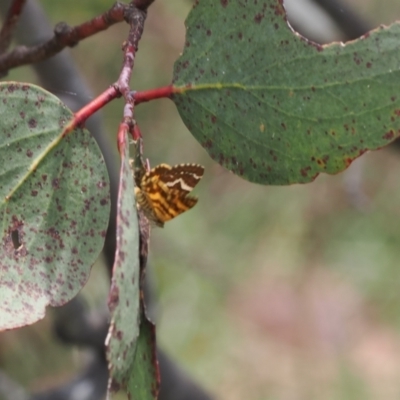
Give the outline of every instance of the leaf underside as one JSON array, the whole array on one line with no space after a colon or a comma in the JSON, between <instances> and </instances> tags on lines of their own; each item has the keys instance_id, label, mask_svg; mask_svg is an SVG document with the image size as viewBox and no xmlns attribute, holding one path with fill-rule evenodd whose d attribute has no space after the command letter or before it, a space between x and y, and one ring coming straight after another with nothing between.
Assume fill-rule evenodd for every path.
<instances>
[{"instance_id":1,"label":"leaf underside","mask_svg":"<svg viewBox=\"0 0 400 400\"><path fill-rule=\"evenodd\" d=\"M107 357L109 364L110 375L109 390L113 392L126 388L134 363L136 348L136 344L140 329L139 275L139 238L137 213L135 205L134 188L134 182L129 163L129 146L125 146L125 151L121 156L121 163L117 211L117 245L108 303L111 314L111 320L107 343ZM128 143L127 136L124 143Z\"/></svg>"},{"instance_id":2,"label":"leaf underside","mask_svg":"<svg viewBox=\"0 0 400 400\"><path fill-rule=\"evenodd\" d=\"M154 324L147 319L144 310L141 314L140 334L138 338L134 362L127 388L131 400L157 400L158 396L160 381L157 358L156 357L156 345L155 328Z\"/></svg>"}]
</instances>

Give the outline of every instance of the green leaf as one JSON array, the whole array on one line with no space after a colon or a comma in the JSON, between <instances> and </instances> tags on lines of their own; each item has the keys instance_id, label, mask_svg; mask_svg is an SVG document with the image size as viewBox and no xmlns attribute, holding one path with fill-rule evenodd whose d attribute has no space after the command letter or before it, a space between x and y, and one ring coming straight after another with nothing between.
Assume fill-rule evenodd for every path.
<instances>
[{"instance_id":1,"label":"green leaf","mask_svg":"<svg viewBox=\"0 0 400 400\"><path fill-rule=\"evenodd\" d=\"M109 196L109 181L103 158L95 141L86 129L76 129L64 137L66 127L74 115L54 96L36 86L4 81L0 86L0 160L0 189L2 225L2 255L0 263L0 330L17 327L32 323L43 317L47 305L58 306L64 304L76 295L86 282L92 265L102 249L108 223L110 205Z\"/></svg>"},{"instance_id":2,"label":"green leaf","mask_svg":"<svg viewBox=\"0 0 400 400\"><path fill-rule=\"evenodd\" d=\"M148 320L144 312L141 315L140 334L137 343L135 358L128 385L128 394L132 400L157 400L158 396L160 381L156 351L156 342L155 327L153 323Z\"/></svg>"},{"instance_id":3,"label":"green leaf","mask_svg":"<svg viewBox=\"0 0 400 400\"><path fill-rule=\"evenodd\" d=\"M135 356L136 346L136 341L139 335L140 317L139 290L139 238L137 213L135 205L133 176L129 164L129 146L125 146L125 151L121 156L121 163L117 212L117 245L108 304L111 312L111 322L107 342L107 356L109 364L110 376L109 390L114 392L126 387L131 371ZM127 136L124 143L128 143Z\"/></svg>"},{"instance_id":4,"label":"green leaf","mask_svg":"<svg viewBox=\"0 0 400 400\"><path fill-rule=\"evenodd\" d=\"M400 53L398 49L400 41L400 24L395 24L388 28L380 28L357 41L320 46L308 41L291 31L286 22L286 16L281 0L248 1L244 0L203 0L196 3L187 20L187 34L184 52L174 65L174 101L185 124L195 137L214 159L227 168L250 181L267 184L283 184L312 181L320 172L333 174L345 169L356 158L365 152L387 145L400 134Z\"/></svg>"}]
</instances>

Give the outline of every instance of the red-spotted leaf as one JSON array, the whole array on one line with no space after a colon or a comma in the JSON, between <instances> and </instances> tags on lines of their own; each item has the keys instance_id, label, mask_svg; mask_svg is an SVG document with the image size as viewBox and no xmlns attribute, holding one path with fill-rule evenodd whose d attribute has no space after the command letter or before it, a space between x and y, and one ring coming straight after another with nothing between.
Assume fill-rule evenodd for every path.
<instances>
[{"instance_id":1,"label":"red-spotted leaf","mask_svg":"<svg viewBox=\"0 0 400 400\"><path fill-rule=\"evenodd\" d=\"M87 280L91 267L102 248L109 217L109 181L103 158L95 141L86 129L76 129L64 137L65 126L73 119L73 114L54 96L36 86L4 81L0 86L0 160L0 188L2 231L1 242L2 256L0 262L0 330L17 327L32 323L43 317L47 305L58 306L64 304L77 294Z\"/></svg>"},{"instance_id":2,"label":"red-spotted leaf","mask_svg":"<svg viewBox=\"0 0 400 400\"><path fill-rule=\"evenodd\" d=\"M388 28L381 28L356 41L320 46L307 41L292 31L287 24L282 0L202 0L197 2L186 21L187 33L184 53L175 63L173 85L175 94L173 99L185 124L210 155L222 165L250 181L267 184L283 184L312 181L320 172L333 174L345 169L354 159L367 151L387 145L400 134L400 24L395 24Z\"/></svg>"},{"instance_id":3,"label":"red-spotted leaf","mask_svg":"<svg viewBox=\"0 0 400 400\"><path fill-rule=\"evenodd\" d=\"M140 315L139 292L139 241L137 211L135 205L133 176L129 164L129 148L125 145L125 151L121 156L121 163L117 212L117 244L110 293L108 302L111 313L111 322L107 342L107 355L110 373L109 390L113 392L126 388L133 366L136 348L136 342L139 335ZM124 143L128 143L127 136Z\"/></svg>"}]
</instances>

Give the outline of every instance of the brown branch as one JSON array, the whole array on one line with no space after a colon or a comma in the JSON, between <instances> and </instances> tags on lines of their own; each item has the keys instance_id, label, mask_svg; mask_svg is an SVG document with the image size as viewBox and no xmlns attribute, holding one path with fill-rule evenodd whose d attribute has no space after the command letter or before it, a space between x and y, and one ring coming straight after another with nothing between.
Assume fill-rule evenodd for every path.
<instances>
[{"instance_id":1,"label":"brown branch","mask_svg":"<svg viewBox=\"0 0 400 400\"><path fill-rule=\"evenodd\" d=\"M126 12L130 7L117 2L105 13L89 21L75 27L70 27L64 23L60 23L56 25L53 38L41 44L32 47L20 46L16 47L13 51L0 56L0 75L6 74L9 69L28 64L42 61L58 53L66 47L71 47L75 45L80 41L101 31L105 30L115 23L121 22L124 18Z\"/></svg>"},{"instance_id":2,"label":"brown branch","mask_svg":"<svg viewBox=\"0 0 400 400\"><path fill-rule=\"evenodd\" d=\"M13 33L23 9L26 2L26 0L14 0L10 5L9 9L0 32L0 54L3 54L7 50L10 45Z\"/></svg>"}]
</instances>

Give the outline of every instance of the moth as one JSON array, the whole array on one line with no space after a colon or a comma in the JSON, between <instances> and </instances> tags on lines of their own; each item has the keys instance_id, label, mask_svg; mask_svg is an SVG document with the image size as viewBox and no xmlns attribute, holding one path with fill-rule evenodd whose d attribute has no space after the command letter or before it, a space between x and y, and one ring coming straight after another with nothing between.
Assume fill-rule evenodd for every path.
<instances>
[{"instance_id":1,"label":"moth","mask_svg":"<svg viewBox=\"0 0 400 400\"><path fill-rule=\"evenodd\" d=\"M158 226L163 227L164 223L172 219L195 206L198 200L196 197L188 195L197 184L198 184L204 173L204 167L197 164L181 164L173 166L165 164L161 164L145 172L137 181L138 185L135 189L135 194L137 203L147 218Z\"/></svg>"}]
</instances>

